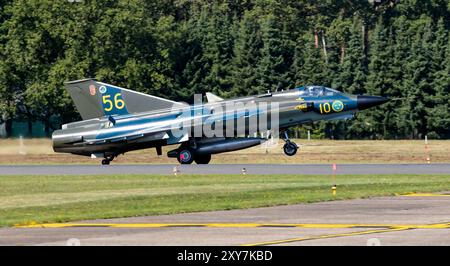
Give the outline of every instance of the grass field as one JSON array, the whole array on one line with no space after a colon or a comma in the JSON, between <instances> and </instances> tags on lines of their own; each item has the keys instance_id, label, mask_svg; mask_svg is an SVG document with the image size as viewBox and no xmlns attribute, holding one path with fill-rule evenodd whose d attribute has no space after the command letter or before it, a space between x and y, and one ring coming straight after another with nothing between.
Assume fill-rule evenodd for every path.
<instances>
[{"instance_id":1,"label":"grass field","mask_svg":"<svg viewBox=\"0 0 450 266\"><path fill-rule=\"evenodd\" d=\"M262 176L252 175L190 175L168 176L147 175L85 176L69 175L71 176L0 176L0 226L7 226L37 222L61 222L90 219L179 213L186 212L221 210L335 200L387 195L393 195L397 193L450 191L450 175L355 175L337 176L335 181L338 185L337 196L333 197L330 189L333 182L331 176L285 175Z\"/></svg>"},{"instance_id":2,"label":"grass field","mask_svg":"<svg viewBox=\"0 0 450 266\"><path fill-rule=\"evenodd\" d=\"M317 163L426 163L426 157L430 157L432 163L439 163L450 162L450 140L430 140L427 151L423 140L392 140L382 141L358 140L354 141L336 140L309 140L300 139L294 141L302 146L296 156L290 157L284 155L282 151L282 140L274 147L265 148L260 146L239 151L214 155L211 163L282 163L286 164ZM100 160L86 157L64 154L57 154L53 152L50 139L25 139L22 145L18 139L0 140L0 164L99 164ZM127 153L114 160L113 164L166 163L176 163L175 159L166 157L165 153L177 146L163 147L163 156L157 156L154 148Z\"/></svg>"}]
</instances>

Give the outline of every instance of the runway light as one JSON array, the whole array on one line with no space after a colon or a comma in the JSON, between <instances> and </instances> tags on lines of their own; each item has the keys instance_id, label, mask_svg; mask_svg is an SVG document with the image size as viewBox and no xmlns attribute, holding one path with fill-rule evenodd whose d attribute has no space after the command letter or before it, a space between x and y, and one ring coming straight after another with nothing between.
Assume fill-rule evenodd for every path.
<instances>
[{"instance_id":1,"label":"runway light","mask_svg":"<svg viewBox=\"0 0 450 266\"><path fill-rule=\"evenodd\" d=\"M18 153L21 155L25 155L27 154L23 139L23 137L24 136L20 135L19 140L19 149Z\"/></svg>"},{"instance_id":2,"label":"runway light","mask_svg":"<svg viewBox=\"0 0 450 266\"><path fill-rule=\"evenodd\" d=\"M246 175L246 172L247 174L246 168L242 168L242 174L245 175Z\"/></svg>"},{"instance_id":3,"label":"runway light","mask_svg":"<svg viewBox=\"0 0 450 266\"><path fill-rule=\"evenodd\" d=\"M425 152L427 165L428 164L432 163L431 162L429 150L428 145L428 139L426 135L425 137Z\"/></svg>"},{"instance_id":4,"label":"runway light","mask_svg":"<svg viewBox=\"0 0 450 266\"><path fill-rule=\"evenodd\" d=\"M175 176L179 174L180 172L177 166L174 166L173 171L173 173Z\"/></svg>"},{"instance_id":5,"label":"runway light","mask_svg":"<svg viewBox=\"0 0 450 266\"><path fill-rule=\"evenodd\" d=\"M336 196L336 192L337 186L334 184L331 189L332 189L332 192L333 196Z\"/></svg>"},{"instance_id":6,"label":"runway light","mask_svg":"<svg viewBox=\"0 0 450 266\"><path fill-rule=\"evenodd\" d=\"M336 188L337 188L336 183L336 179L335 175L336 177L337 166L335 162L334 164L333 162L332 167L333 175L332 173L333 184L331 190L332 188L332 192L333 196L336 196Z\"/></svg>"}]
</instances>

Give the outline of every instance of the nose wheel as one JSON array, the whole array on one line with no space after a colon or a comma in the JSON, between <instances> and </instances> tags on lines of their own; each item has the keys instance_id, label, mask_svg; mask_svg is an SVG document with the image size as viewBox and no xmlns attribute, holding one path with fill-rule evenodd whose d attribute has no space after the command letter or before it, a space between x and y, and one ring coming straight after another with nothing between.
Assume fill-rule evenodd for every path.
<instances>
[{"instance_id":1,"label":"nose wheel","mask_svg":"<svg viewBox=\"0 0 450 266\"><path fill-rule=\"evenodd\" d=\"M299 147L298 148L297 144L291 141L290 140L288 136L287 131L284 132L285 140L285 144L283 145L283 149L284 153L288 156L293 156L296 154Z\"/></svg>"},{"instance_id":2,"label":"nose wheel","mask_svg":"<svg viewBox=\"0 0 450 266\"><path fill-rule=\"evenodd\" d=\"M110 156L106 156L101 162L102 165L109 165L110 163L116 156L112 155Z\"/></svg>"},{"instance_id":3,"label":"nose wheel","mask_svg":"<svg viewBox=\"0 0 450 266\"><path fill-rule=\"evenodd\" d=\"M293 156L297 153L298 147L295 143L288 140L287 140L283 147L283 149L284 153L288 156Z\"/></svg>"}]
</instances>

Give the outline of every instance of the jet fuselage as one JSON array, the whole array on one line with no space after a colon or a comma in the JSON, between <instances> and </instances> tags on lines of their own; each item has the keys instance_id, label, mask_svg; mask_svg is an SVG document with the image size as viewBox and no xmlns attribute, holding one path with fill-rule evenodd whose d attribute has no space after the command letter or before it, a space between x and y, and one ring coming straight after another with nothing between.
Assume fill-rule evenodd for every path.
<instances>
[{"instance_id":1,"label":"jet fuselage","mask_svg":"<svg viewBox=\"0 0 450 266\"><path fill-rule=\"evenodd\" d=\"M52 137L54 151L97 157L113 158L118 155L133 150L156 147L160 155L161 146L179 144L191 150L193 154L200 154L208 156L212 154L246 148L257 145L262 141L261 135L269 136L285 130L290 127L322 120L345 119L352 118L357 111L386 102L388 98L373 96L359 96L346 94L323 86L312 86L302 87L290 90L225 100L218 97L212 102L189 105L177 104L169 109L167 105L161 109L134 113L126 112L106 113L118 107L132 109L133 102L123 98L123 93L117 93L117 87L102 83L104 94L99 109L103 108L105 113L102 117L93 118L63 125L62 129L54 132ZM179 155L181 147L168 155L174 157ZM108 91L116 91L114 96L107 94ZM91 95L96 96L90 85ZM83 107L76 102L78 110ZM80 86L77 93L83 93ZM80 95L72 95L73 100ZM113 99L123 102L117 103Z\"/></svg>"}]
</instances>

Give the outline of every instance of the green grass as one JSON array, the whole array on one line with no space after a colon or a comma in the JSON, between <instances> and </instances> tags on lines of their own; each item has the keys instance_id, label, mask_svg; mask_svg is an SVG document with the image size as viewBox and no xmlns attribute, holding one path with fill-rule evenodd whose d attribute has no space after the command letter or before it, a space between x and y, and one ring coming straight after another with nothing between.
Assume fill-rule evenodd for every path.
<instances>
[{"instance_id":1,"label":"green grass","mask_svg":"<svg viewBox=\"0 0 450 266\"><path fill-rule=\"evenodd\" d=\"M337 176L335 181L338 185L337 196L333 197L331 193L332 176L290 175L188 175L171 176L151 175L82 176L69 175L67 176L0 176L0 226L7 226L37 222L63 222L88 219L123 217L203 211L222 210L291 204L390 195L398 193L421 192L450 191L450 175L353 175Z\"/></svg>"}]
</instances>

